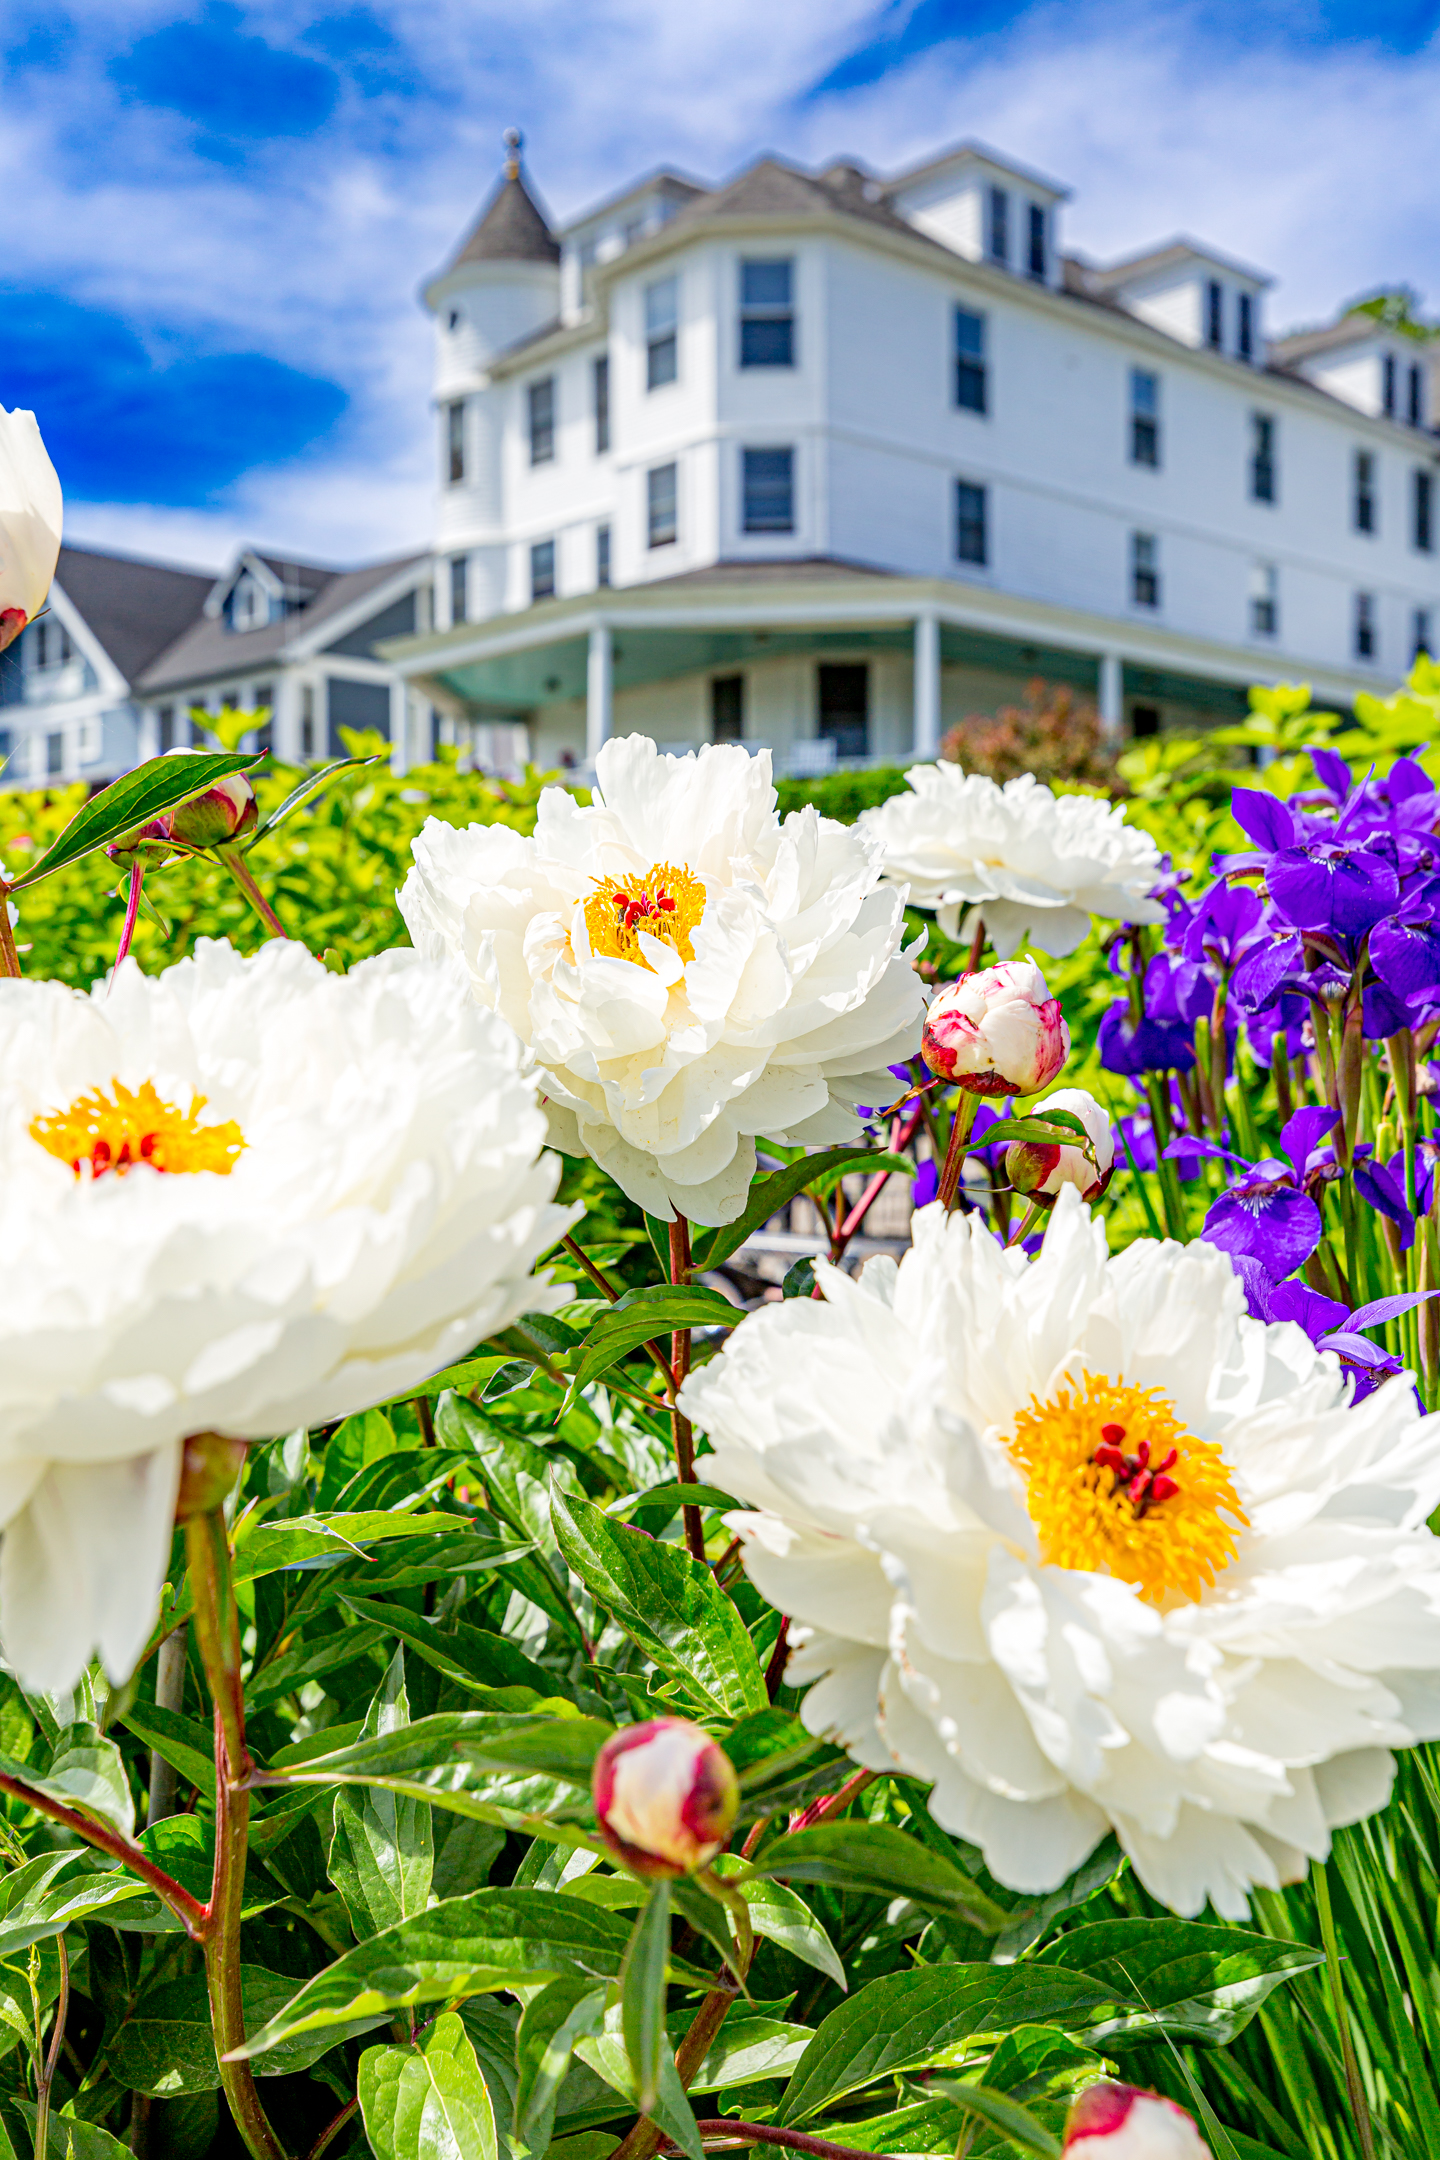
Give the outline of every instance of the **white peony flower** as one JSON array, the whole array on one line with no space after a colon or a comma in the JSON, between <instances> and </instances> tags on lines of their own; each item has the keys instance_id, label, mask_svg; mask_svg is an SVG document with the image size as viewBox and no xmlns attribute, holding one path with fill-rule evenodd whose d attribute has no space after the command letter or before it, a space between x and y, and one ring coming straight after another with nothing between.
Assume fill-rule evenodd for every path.
<instances>
[{"instance_id":1,"label":"white peony flower","mask_svg":"<svg viewBox=\"0 0 1440 2160\"><path fill-rule=\"evenodd\" d=\"M697 1471L754 1507L732 1519L756 1587L800 1625L787 1678L810 1685L802 1716L866 1765L926 1779L935 1820L980 1847L997 1879L1027 1893L1057 1887L1112 1826L1146 1887L1178 1912L1245 1916L1249 1888L1294 1878L1329 1849L1330 1829L1382 1806L1394 1777L1391 1749L1440 1735L1440 1542L1425 1525L1440 1496L1440 1450L1406 1380L1395 1378L1354 1407L1334 1355L1315 1351L1298 1326L1252 1322L1227 1256L1206 1245L1140 1242L1109 1258L1103 1230L1070 1185L1060 1190L1039 1257L1004 1251L978 1220L923 1210L904 1261L873 1260L858 1280L818 1264L825 1299L771 1305L745 1319L720 1355L686 1382L681 1404L715 1446Z\"/></svg>"},{"instance_id":2,"label":"white peony flower","mask_svg":"<svg viewBox=\"0 0 1440 2160\"><path fill-rule=\"evenodd\" d=\"M810 808L778 820L768 752L752 759L740 746L706 747L696 756L662 756L648 737L611 740L598 755L596 801L584 809L561 787L543 791L533 839L493 824L459 830L432 818L412 846L416 863L400 895L400 909L420 951L462 955L480 1001L501 1012L531 1049L549 1105L552 1140L567 1152L590 1155L651 1215L719 1224L739 1215L755 1168L755 1135L796 1143L841 1142L857 1136L856 1103L888 1101L895 1086L885 1067L916 1050L924 1009L917 977L900 950L904 917L899 895L881 886L878 848Z\"/></svg>"},{"instance_id":3,"label":"white peony flower","mask_svg":"<svg viewBox=\"0 0 1440 2160\"><path fill-rule=\"evenodd\" d=\"M0 409L0 652L14 640L43 607L55 571L61 539L63 507L60 483L44 446L33 411Z\"/></svg>"},{"instance_id":4,"label":"white peony flower","mask_svg":"<svg viewBox=\"0 0 1440 2160\"><path fill-rule=\"evenodd\" d=\"M0 1641L26 1685L52 1691L72 1684L97 1644L115 1678L126 1677L147 1639L169 1553L181 1439L199 1430L255 1439L334 1419L402 1394L527 1309L554 1309L569 1293L529 1274L572 1217L551 1204L559 1165L540 1155L546 1125L512 1033L471 1001L462 973L395 951L336 977L296 943L274 940L249 960L216 941L154 979L129 962L89 997L53 982L0 980Z\"/></svg>"},{"instance_id":5,"label":"white peony flower","mask_svg":"<svg viewBox=\"0 0 1440 2160\"><path fill-rule=\"evenodd\" d=\"M960 935L960 909L972 904L982 916L995 954L1008 959L1029 939L1055 957L1073 952L1086 935L1092 915L1139 924L1163 921L1164 909L1149 897L1161 873L1160 854L1152 837L1125 822L1123 806L1084 795L1058 795L1032 775L1023 775L1003 785L944 761L913 768L906 774L912 793L896 796L861 815L860 827L883 846L886 878L907 889L911 905L935 912L941 932L952 939Z\"/></svg>"}]
</instances>

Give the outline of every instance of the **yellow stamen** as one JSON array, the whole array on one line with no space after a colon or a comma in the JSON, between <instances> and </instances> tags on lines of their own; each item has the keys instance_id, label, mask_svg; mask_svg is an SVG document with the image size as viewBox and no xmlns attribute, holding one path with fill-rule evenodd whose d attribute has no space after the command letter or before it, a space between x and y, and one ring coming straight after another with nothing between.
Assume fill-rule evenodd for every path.
<instances>
[{"instance_id":1,"label":"yellow stamen","mask_svg":"<svg viewBox=\"0 0 1440 2160\"><path fill-rule=\"evenodd\" d=\"M1077 1393L1065 1387L1043 1405L1035 1399L1016 1419L1009 1450L1027 1477L1027 1505L1046 1560L1058 1566L1103 1573L1136 1586L1147 1601L1161 1605L1170 1595L1196 1600L1234 1560L1239 1530L1248 1524L1218 1446L1185 1431L1160 1389L1143 1389L1092 1373Z\"/></svg>"},{"instance_id":2,"label":"yellow stamen","mask_svg":"<svg viewBox=\"0 0 1440 2160\"><path fill-rule=\"evenodd\" d=\"M639 940L641 932L670 945L686 963L694 957L690 935L701 919L706 899L705 885L686 867L662 862L641 876L594 879L595 891L583 908L593 955L618 957L648 968Z\"/></svg>"},{"instance_id":3,"label":"yellow stamen","mask_svg":"<svg viewBox=\"0 0 1440 2160\"><path fill-rule=\"evenodd\" d=\"M238 1125L232 1121L202 1126L198 1118L207 1098L193 1095L187 1112L161 1099L148 1079L134 1092L116 1079L108 1096L102 1088L77 1098L68 1108L40 1115L30 1125L31 1136L46 1150L93 1179L111 1171L120 1174L142 1162L164 1173L209 1171L228 1176L246 1143Z\"/></svg>"}]
</instances>

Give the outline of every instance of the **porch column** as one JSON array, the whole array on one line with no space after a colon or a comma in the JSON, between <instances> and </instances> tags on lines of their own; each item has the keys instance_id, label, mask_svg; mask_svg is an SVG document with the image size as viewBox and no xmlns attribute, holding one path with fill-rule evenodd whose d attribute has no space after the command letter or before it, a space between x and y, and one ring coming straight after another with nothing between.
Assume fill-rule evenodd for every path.
<instances>
[{"instance_id":1,"label":"porch column","mask_svg":"<svg viewBox=\"0 0 1440 2160\"><path fill-rule=\"evenodd\" d=\"M1123 731L1123 667L1121 657L1117 654L1108 652L1100 655L1098 675L1098 710L1103 733L1108 737L1115 738Z\"/></svg>"},{"instance_id":2,"label":"porch column","mask_svg":"<svg viewBox=\"0 0 1440 2160\"><path fill-rule=\"evenodd\" d=\"M611 737L613 717L613 639L609 624L599 623L590 630L587 669L586 760L592 765L600 748Z\"/></svg>"},{"instance_id":3,"label":"porch column","mask_svg":"<svg viewBox=\"0 0 1440 2160\"><path fill-rule=\"evenodd\" d=\"M935 760L940 748L941 696L940 627L937 613L926 611L917 615L914 626L913 699L913 755L922 760Z\"/></svg>"}]
</instances>

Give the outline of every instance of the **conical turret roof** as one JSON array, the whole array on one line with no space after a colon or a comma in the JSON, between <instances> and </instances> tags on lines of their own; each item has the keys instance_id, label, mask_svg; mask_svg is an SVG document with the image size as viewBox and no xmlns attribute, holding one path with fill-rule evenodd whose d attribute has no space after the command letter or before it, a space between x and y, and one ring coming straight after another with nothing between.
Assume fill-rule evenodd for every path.
<instances>
[{"instance_id":1,"label":"conical turret roof","mask_svg":"<svg viewBox=\"0 0 1440 2160\"><path fill-rule=\"evenodd\" d=\"M513 140L507 136L508 158L502 178L451 267L456 268L469 263L509 260L553 264L559 262L560 245L526 186L519 161L519 136L512 131Z\"/></svg>"}]
</instances>

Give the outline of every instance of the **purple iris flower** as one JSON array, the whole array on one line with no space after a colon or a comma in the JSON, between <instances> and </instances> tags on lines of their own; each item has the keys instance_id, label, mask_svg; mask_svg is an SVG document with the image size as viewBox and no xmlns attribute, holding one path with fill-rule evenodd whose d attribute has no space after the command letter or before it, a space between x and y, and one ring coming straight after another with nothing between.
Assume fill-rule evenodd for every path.
<instances>
[{"instance_id":1,"label":"purple iris flower","mask_svg":"<svg viewBox=\"0 0 1440 2160\"><path fill-rule=\"evenodd\" d=\"M1415 1220L1405 1198L1404 1168L1403 1155L1395 1154L1383 1165L1372 1156L1362 1160L1362 1150L1357 1150L1353 1173L1356 1190L1374 1208L1399 1227L1401 1251L1409 1250L1415 1239Z\"/></svg>"},{"instance_id":2,"label":"purple iris flower","mask_svg":"<svg viewBox=\"0 0 1440 2160\"><path fill-rule=\"evenodd\" d=\"M1252 1261L1275 1282L1295 1271L1315 1252L1322 1234L1322 1218L1313 1193L1334 1171L1333 1150L1320 1147L1323 1137L1339 1119L1334 1109L1308 1107L1295 1112L1281 1132L1281 1147L1289 1163L1270 1158L1252 1164L1211 1143L1191 1143L1191 1148L1235 1164L1242 1174L1227 1192L1211 1205L1202 1228L1202 1238L1236 1258Z\"/></svg>"},{"instance_id":3,"label":"purple iris flower","mask_svg":"<svg viewBox=\"0 0 1440 2160\"><path fill-rule=\"evenodd\" d=\"M913 1182L913 1206L918 1209L930 1204L936 1197L938 1189L938 1171L934 1160L926 1158L917 1168Z\"/></svg>"},{"instance_id":4,"label":"purple iris flower","mask_svg":"<svg viewBox=\"0 0 1440 2160\"><path fill-rule=\"evenodd\" d=\"M1316 838L1306 845L1284 849L1272 858L1267 873L1267 888L1278 913L1298 930L1320 932L1347 939L1360 937L1394 911L1399 898L1399 879L1393 863L1375 849L1348 845L1334 837Z\"/></svg>"},{"instance_id":5,"label":"purple iris flower","mask_svg":"<svg viewBox=\"0 0 1440 2160\"><path fill-rule=\"evenodd\" d=\"M1382 1324L1440 1292L1403 1293L1376 1300L1352 1312L1342 1303L1295 1281L1269 1282L1261 1272L1243 1263L1236 1263L1245 1285L1248 1306L1252 1316L1271 1323L1292 1322L1299 1325L1317 1349L1333 1351L1354 1380L1352 1400L1359 1403L1386 1378L1403 1370L1402 1360L1368 1339L1362 1330Z\"/></svg>"}]
</instances>

